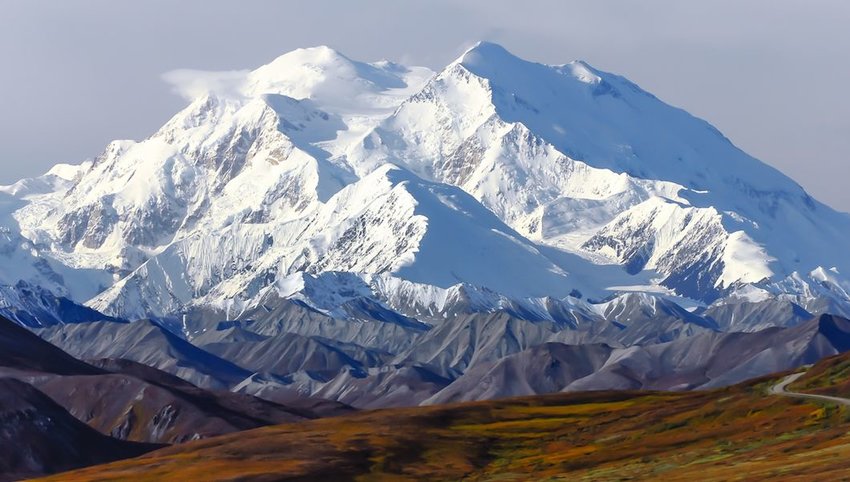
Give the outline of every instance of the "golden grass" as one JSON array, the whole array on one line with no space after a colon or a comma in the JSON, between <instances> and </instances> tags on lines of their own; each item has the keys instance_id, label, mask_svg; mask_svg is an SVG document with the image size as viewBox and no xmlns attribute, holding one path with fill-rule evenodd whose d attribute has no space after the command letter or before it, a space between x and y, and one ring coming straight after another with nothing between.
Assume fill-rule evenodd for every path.
<instances>
[{"instance_id":1,"label":"golden grass","mask_svg":"<svg viewBox=\"0 0 850 482\"><path fill-rule=\"evenodd\" d=\"M49 480L74 481L142 480L280 480L284 479L392 481L417 480L631 480L646 479L681 480L841 480L850 466L850 426L845 408L766 394L768 380L714 391L683 393L647 393L605 392L556 395L444 406L372 411L348 416L259 429L166 448L142 457L57 475Z\"/></svg>"}]
</instances>

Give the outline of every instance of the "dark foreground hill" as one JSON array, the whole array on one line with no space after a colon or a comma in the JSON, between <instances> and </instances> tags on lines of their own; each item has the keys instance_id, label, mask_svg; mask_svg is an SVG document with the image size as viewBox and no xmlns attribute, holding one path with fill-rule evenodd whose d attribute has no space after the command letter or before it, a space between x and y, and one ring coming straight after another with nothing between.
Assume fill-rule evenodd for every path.
<instances>
[{"instance_id":1,"label":"dark foreground hill","mask_svg":"<svg viewBox=\"0 0 850 482\"><path fill-rule=\"evenodd\" d=\"M286 406L245 394L203 389L157 369L127 360L103 359L86 363L75 358L7 319L0 317L0 480L40 475L135 456L167 444L184 442L264 426L312 419L347 408L340 404L330 407L308 398Z\"/></svg>"},{"instance_id":2,"label":"dark foreground hill","mask_svg":"<svg viewBox=\"0 0 850 482\"><path fill-rule=\"evenodd\" d=\"M16 480L26 477L72 469L140 455L161 446L128 442L108 437L79 421L54 401L28 384L12 379L0 378L0 480Z\"/></svg>"}]
</instances>

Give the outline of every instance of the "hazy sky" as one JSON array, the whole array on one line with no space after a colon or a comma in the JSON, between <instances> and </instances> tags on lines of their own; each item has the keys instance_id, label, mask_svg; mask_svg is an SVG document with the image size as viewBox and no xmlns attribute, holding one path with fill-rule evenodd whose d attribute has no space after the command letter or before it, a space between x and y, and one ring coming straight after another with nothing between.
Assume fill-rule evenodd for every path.
<instances>
[{"instance_id":1,"label":"hazy sky","mask_svg":"<svg viewBox=\"0 0 850 482\"><path fill-rule=\"evenodd\" d=\"M162 78L163 73L180 68L227 70L256 67L293 48L327 44L355 59L371 61L383 58L439 69L477 39L491 40L528 59L554 64L582 58L600 69L623 74L662 99L710 121L743 149L786 172L816 197L844 211L850 211L850 0L551 0L435 0L339 1L187 0L0 0L0 184L43 172L56 162L78 162L99 153L108 141L117 138L142 139L154 131L185 103Z\"/></svg>"}]
</instances>

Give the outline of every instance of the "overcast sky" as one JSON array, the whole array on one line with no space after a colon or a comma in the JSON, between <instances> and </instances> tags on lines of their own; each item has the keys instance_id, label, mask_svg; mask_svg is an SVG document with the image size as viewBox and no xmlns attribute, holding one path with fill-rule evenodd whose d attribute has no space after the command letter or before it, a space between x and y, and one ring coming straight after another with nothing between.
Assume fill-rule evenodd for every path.
<instances>
[{"instance_id":1,"label":"overcast sky","mask_svg":"<svg viewBox=\"0 0 850 482\"><path fill-rule=\"evenodd\" d=\"M554 64L581 58L600 69L624 75L662 99L709 121L745 150L790 175L816 197L844 211L850 210L850 0L551 0L389 0L385 1L143 0L0 0L0 184L39 174L58 162L78 162L99 153L110 139L146 137L186 103L162 78L163 73L180 68L228 70L256 67L293 48L327 44L358 60L389 59L438 69L457 57L465 48L480 38L497 42L524 58Z\"/></svg>"}]
</instances>

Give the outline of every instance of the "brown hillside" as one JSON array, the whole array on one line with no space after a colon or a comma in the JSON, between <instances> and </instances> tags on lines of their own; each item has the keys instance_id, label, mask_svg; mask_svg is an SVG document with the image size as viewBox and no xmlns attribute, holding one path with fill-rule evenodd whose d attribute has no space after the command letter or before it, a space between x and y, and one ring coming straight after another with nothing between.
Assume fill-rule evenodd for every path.
<instances>
[{"instance_id":1,"label":"brown hillside","mask_svg":"<svg viewBox=\"0 0 850 482\"><path fill-rule=\"evenodd\" d=\"M143 457L62 474L51 480L76 481L103 480L420 480L609 480L634 479L695 480L715 479L832 480L846 476L850 458L850 415L844 407L765 394L776 379L763 380L711 392L671 393L604 392L556 395L435 407L382 410L335 418L263 428L162 449Z\"/></svg>"}]
</instances>

